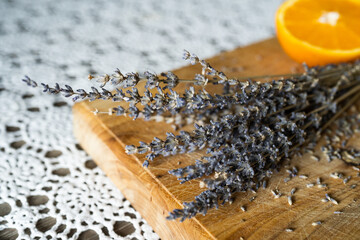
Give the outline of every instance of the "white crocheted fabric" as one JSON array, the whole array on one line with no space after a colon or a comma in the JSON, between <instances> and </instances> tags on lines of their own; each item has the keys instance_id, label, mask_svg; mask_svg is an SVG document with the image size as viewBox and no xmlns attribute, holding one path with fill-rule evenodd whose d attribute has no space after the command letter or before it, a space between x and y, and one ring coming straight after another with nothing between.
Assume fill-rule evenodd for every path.
<instances>
[{"instance_id":1,"label":"white crocheted fabric","mask_svg":"<svg viewBox=\"0 0 360 240\"><path fill-rule=\"evenodd\" d=\"M108 1L92 0L64 0L60 1L42 0L0 0L0 239L89 239L141 239L159 239L157 235L114 185L79 146L72 134L71 102L62 98L45 95L37 89L29 89L21 80L25 74L40 82L70 84L75 88L89 88L90 84L86 79L89 73L110 73L117 68L124 72L148 70L158 72L174 69L186 64L181 58L184 48L204 58L274 35L274 13L281 0L236 0L232 1L216 0L173 0L169 1L149 0Z\"/></svg>"}]
</instances>

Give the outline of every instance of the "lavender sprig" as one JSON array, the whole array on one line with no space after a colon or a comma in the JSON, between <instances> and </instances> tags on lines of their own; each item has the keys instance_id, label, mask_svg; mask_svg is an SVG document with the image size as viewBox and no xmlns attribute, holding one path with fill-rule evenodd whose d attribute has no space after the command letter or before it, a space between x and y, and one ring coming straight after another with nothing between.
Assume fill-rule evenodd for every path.
<instances>
[{"instance_id":1,"label":"lavender sprig","mask_svg":"<svg viewBox=\"0 0 360 240\"><path fill-rule=\"evenodd\" d=\"M302 147L312 148L326 129L360 97L360 62L309 68L305 65L303 74L296 74L276 76L258 76L250 78L231 78L214 68L207 62L186 51L183 57L192 64L199 64L203 70L191 79L182 79L170 71L159 75L147 72L141 75L137 73L122 74L118 68L113 74L98 76L89 75L89 79L100 83L100 88L92 87L90 92L83 89L73 90L68 84L63 87L56 83L53 88L46 84L39 85L27 76L23 81L32 87L42 86L44 92L72 97L73 101L84 100L107 100L129 103L110 109L105 114L127 115L135 119L140 117L149 120L159 118L171 120L180 125L185 119L194 124L194 131L182 131L177 135L168 132L165 140L155 137L151 143L140 142L138 146L130 145L125 148L128 154L147 154L144 166L147 166L158 157L191 152L205 148L206 154L192 165L168 171L182 183L197 179L201 179L207 189L195 197L194 201L185 203L183 209L175 209L167 218L184 220L195 216L199 213L206 214L209 209L233 201L235 193L259 188L267 178L271 176L273 171L281 166L282 160L300 152ZM180 82L185 82L200 86L198 91L192 85L181 94L175 90ZM208 93L205 88L210 83L223 87L223 94ZM270 82L259 82L254 79L267 77L278 78ZM343 149L339 157L347 156L351 153L359 153ZM145 90L140 92L137 88L138 84L145 81ZM115 93L105 88L110 82L115 88ZM96 109L95 114L103 113Z\"/></svg>"}]
</instances>

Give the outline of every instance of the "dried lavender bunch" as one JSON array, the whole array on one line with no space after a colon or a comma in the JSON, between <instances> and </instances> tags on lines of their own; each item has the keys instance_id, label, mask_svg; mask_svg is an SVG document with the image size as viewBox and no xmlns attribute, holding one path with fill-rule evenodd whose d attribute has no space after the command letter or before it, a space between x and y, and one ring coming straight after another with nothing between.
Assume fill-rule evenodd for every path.
<instances>
[{"instance_id":1,"label":"dried lavender bunch","mask_svg":"<svg viewBox=\"0 0 360 240\"><path fill-rule=\"evenodd\" d=\"M195 75L194 79L182 79L171 72L158 75L146 71L141 77L138 73L123 74L117 69L114 74L95 77L90 75L89 78L100 82L100 90L93 87L91 92L80 89L75 91L69 86L61 87L57 83L54 88L42 83L44 92L55 94L61 93L75 101L83 99L94 100L98 99L129 103L128 107L120 106L110 109L110 113L121 116L128 115L134 119L141 117L149 120L161 115L165 118L189 119L195 123L193 132L180 131L179 136L169 132L165 140L156 138L150 143L140 142L139 146L126 146L127 154L147 154L144 166L148 166L150 162L160 155L165 156L190 152L206 148L206 155L199 159L192 165L172 170L168 173L175 175L182 183L196 179L201 179L207 189L195 197L194 201L184 204L184 209L175 209L167 219L179 219L183 221L200 213L205 214L210 209L226 202L232 202L236 192L246 191L250 189L257 190L272 173L281 166L282 159L290 157L299 152L304 145L314 146L324 130L360 97L360 62L311 68L305 67L305 73L289 76L284 74L283 78L263 83L249 79L229 78L223 73L218 71L205 61L185 51L184 58L195 64L199 64L203 67L201 73ZM181 94L174 90L180 82L191 82L203 88L197 91L192 86ZM223 94L209 94L205 89L208 83L220 85L223 89ZM145 90L141 95L136 86L146 80ZM27 77L23 80L32 87L39 86L36 82ZM117 88L115 94L104 87L110 82ZM156 88L156 94L149 90ZM124 93L123 88L128 88Z\"/></svg>"}]
</instances>

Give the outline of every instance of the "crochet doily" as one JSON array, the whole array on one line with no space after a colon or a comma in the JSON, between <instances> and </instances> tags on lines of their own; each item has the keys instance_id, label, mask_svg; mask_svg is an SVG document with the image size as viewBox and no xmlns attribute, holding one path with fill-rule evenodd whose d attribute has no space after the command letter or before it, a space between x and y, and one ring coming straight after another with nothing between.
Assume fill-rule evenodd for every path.
<instances>
[{"instance_id":1,"label":"crochet doily","mask_svg":"<svg viewBox=\"0 0 360 240\"><path fill-rule=\"evenodd\" d=\"M72 133L72 123L71 102L63 98L45 95L38 89L29 89L21 80L25 74L40 82L70 84L75 88L89 88L91 83L86 80L87 74L110 73L118 67L124 72L149 70L159 72L180 67L186 63L181 60L183 48L195 53L203 58L274 35L274 13L281 0L236 0L232 1L214 0L199 1L187 0L178 1L138 0L77 1L69 0L56 1L46 0L0 0L0 7L0 239L90 239L159 239L157 235L141 216L77 143Z\"/></svg>"}]
</instances>

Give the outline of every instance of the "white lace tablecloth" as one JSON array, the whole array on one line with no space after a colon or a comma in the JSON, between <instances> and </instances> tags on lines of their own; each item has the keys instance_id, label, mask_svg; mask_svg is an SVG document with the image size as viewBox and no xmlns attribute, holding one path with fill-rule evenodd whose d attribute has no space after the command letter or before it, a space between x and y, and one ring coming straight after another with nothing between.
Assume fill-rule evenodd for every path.
<instances>
[{"instance_id":1,"label":"white lace tablecloth","mask_svg":"<svg viewBox=\"0 0 360 240\"><path fill-rule=\"evenodd\" d=\"M0 239L90 239L147 239L159 239L157 235L114 185L79 146L72 134L71 101L42 94L40 90L27 88L21 80L25 73L35 80L53 83L71 84L75 88L90 88L87 78L88 73L110 73L118 67L124 72L149 70L159 72L177 68L185 64L181 57L184 48L204 58L274 35L274 13L281 0L236 0L232 1L218 0L173 0L169 1L149 0L108 1L72 0L0 0Z\"/></svg>"}]
</instances>

